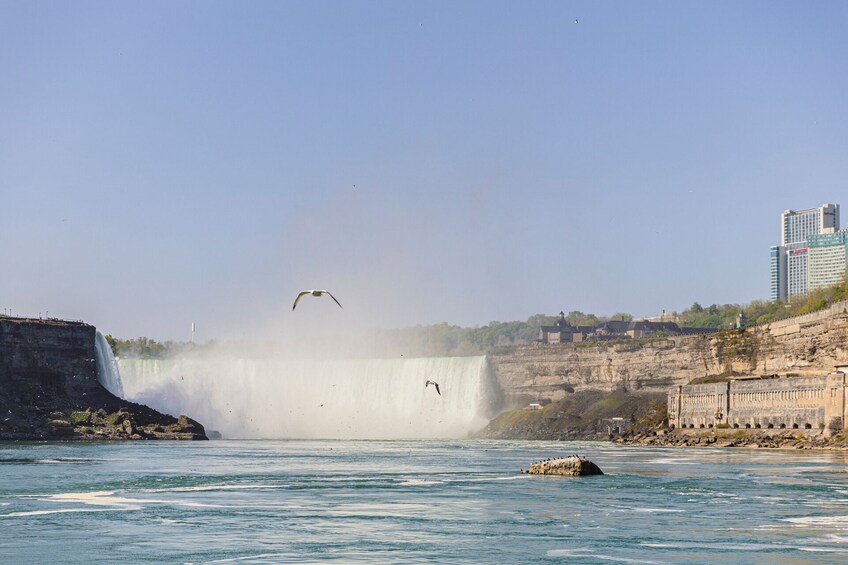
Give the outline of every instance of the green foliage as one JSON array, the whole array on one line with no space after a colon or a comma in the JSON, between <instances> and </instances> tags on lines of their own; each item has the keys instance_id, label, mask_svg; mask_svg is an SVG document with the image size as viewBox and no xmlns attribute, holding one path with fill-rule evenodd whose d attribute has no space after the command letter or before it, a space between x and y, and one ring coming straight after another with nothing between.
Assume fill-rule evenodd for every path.
<instances>
[{"instance_id":1,"label":"green foliage","mask_svg":"<svg viewBox=\"0 0 848 565\"><path fill-rule=\"evenodd\" d=\"M178 342L170 341L158 342L152 339L145 337L140 337L133 339L125 340L117 339L110 335L105 336L105 337L116 357L128 358L151 359L159 359L174 355L191 351L196 348L195 344L188 342Z\"/></svg>"},{"instance_id":2,"label":"green foliage","mask_svg":"<svg viewBox=\"0 0 848 565\"><path fill-rule=\"evenodd\" d=\"M91 423L92 412L88 411L75 411L70 413L70 422L76 425L83 424Z\"/></svg>"},{"instance_id":3,"label":"green foliage","mask_svg":"<svg viewBox=\"0 0 848 565\"><path fill-rule=\"evenodd\" d=\"M667 403L661 397L650 401L647 407L643 407L636 412L637 416L635 420L630 426L628 431L636 433L643 433L656 430L666 426L668 417L667 408Z\"/></svg>"},{"instance_id":4,"label":"green foliage","mask_svg":"<svg viewBox=\"0 0 848 565\"><path fill-rule=\"evenodd\" d=\"M529 318L526 322L494 322L478 328L465 328L444 323L427 326L419 326L379 332L381 337L393 343L397 343L402 349L416 355L430 356L435 355L473 355L485 353L498 346L533 343L538 337L539 330L542 325L552 325L557 318L538 314Z\"/></svg>"},{"instance_id":5,"label":"green foliage","mask_svg":"<svg viewBox=\"0 0 848 565\"><path fill-rule=\"evenodd\" d=\"M119 341L111 335L105 335L105 339L109 345L112 351L113 355L117 355L118 345L119 347Z\"/></svg>"},{"instance_id":6,"label":"green foliage","mask_svg":"<svg viewBox=\"0 0 848 565\"><path fill-rule=\"evenodd\" d=\"M760 325L791 317L819 311L838 301L848 299L848 281L828 288L813 290L804 300L796 300L789 304L778 301L755 300L745 305L735 304L727 304L721 305L713 304L705 308L696 302L687 309L679 313L672 313L670 319L674 320L682 327L707 327L723 329L733 326L740 311L744 311L747 316L749 325Z\"/></svg>"},{"instance_id":7,"label":"green foliage","mask_svg":"<svg viewBox=\"0 0 848 565\"><path fill-rule=\"evenodd\" d=\"M128 416L127 412L119 411L108 415L105 419L106 423L113 426L122 423Z\"/></svg>"},{"instance_id":8,"label":"green foliage","mask_svg":"<svg viewBox=\"0 0 848 565\"><path fill-rule=\"evenodd\" d=\"M557 402L546 405L542 410L520 409L503 412L491 422L484 434L490 437L525 437L539 439L561 439L572 433L606 435L608 426L612 425L610 418L623 417L628 425L638 426L641 421L646 429L658 427L667 416L666 411L665 393L632 394L619 391L608 393L592 390L576 392Z\"/></svg>"},{"instance_id":9,"label":"green foliage","mask_svg":"<svg viewBox=\"0 0 848 565\"><path fill-rule=\"evenodd\" d=\"M593 314L584 314L583 312L574 310L568 313L565 317L566 321L573 326L593 326L599 323L602 320L597 316Z\"/></svg>"}]
</instances>

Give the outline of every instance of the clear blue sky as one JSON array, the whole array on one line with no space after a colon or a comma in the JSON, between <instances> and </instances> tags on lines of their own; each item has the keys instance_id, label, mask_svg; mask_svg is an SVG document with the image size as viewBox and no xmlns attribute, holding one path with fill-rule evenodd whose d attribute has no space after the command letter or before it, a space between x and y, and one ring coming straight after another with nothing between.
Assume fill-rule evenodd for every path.
<instances>
[{"instance_id":1,"label":"clear blue sky","mask_svg":"<svg viewBox=\"0 0 848 565\"><path fill-rule=\"evenodd\" d=\"M0 1L0 306L19 312L84 319L119 337L187 338L193 320L202 339L449 322L470 326L566 310L647 315L700 303L744 302L768 296L768 246L778 243L780 211L835 202L847 208L848 164L848 2L16 2ZM290 305L299 288L330 288L346 308L314 299L292 314Z\"/></svg>"}]
</instances>

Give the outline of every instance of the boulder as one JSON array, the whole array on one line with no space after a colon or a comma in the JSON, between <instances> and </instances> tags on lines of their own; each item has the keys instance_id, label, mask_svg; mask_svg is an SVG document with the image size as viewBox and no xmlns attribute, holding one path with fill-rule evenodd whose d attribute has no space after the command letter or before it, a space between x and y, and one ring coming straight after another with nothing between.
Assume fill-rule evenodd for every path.
<instances>
[{"instance_id":1,"label":"boulder","mask_svg":"<svg viewBox=\"0 0 848 565\"><path fill-rule=\"evenodd\" d=\"M578 455L573 455L567 457L544 460L532 464L528 470L522 470L521 472L527 474L550 475L573 476L604 475L599 467L589 460Z\"/></svg>"}]
</instances>

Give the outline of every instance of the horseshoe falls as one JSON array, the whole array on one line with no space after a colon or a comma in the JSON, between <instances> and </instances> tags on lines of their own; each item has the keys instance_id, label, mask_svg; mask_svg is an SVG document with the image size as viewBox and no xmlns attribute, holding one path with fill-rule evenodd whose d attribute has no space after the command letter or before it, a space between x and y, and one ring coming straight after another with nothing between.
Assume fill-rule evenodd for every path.
<instances>
[{"instance_id":1,"label":"horseshoe falls","mask_svg":"<svg viewBox=\"0 0 848 565\"><path fill-rule=\"evenodd\" d=\"M167 359L159 360L120 359L119 364L126 398L174 415L186 414L228 438L395 439L444 438L463 438L487 425L497 388L490 376L486 357L334 360L330 361L298 360ZM441 395L432 386L424 387L427 379L439 382Z\"/></svg>"}]
</instances>

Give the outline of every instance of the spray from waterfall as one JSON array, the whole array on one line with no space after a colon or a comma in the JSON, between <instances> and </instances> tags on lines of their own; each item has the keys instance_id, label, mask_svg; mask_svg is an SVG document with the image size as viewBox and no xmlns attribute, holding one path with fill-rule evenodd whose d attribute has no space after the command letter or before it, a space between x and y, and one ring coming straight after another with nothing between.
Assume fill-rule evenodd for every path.
<instances>
[{"instance_id":1,"label":"spray from waterfall","mask_svg":"<svg viewBox=\"0 0 848 565\"><path fill-rule=\"evenodd\" d=\"M100 331L96 331L95 348L96 367L98 380L109 392L121 398L124 398L124 391L118 365L109 344Z\"/></svg>"},{"instance_id":2,"label":"spray from waterfall","mask_svg":"<svg viewBox=\"0 0 848 565\"><path fill-rule=\"evenodd\" d=\"M121 359L120 364L128 399L171 414L186 414L230 438L351 438L374 439L414 438L463 438L480 429L488 422L491 391L487 359L479 356L442 358L326 360L196 358L156 360ZM424 387L427 378L440 382L441 396L431 387Z\"/></svg>"}]
</instances>

